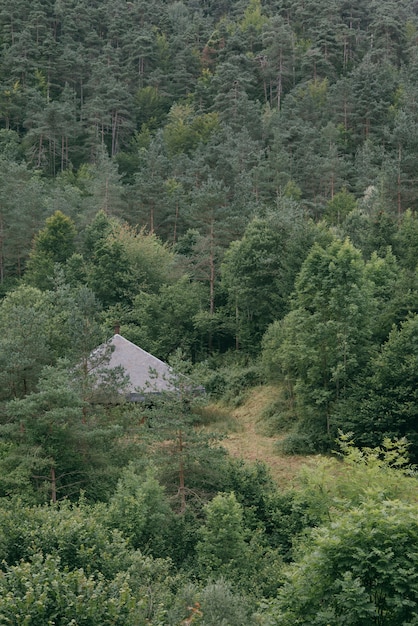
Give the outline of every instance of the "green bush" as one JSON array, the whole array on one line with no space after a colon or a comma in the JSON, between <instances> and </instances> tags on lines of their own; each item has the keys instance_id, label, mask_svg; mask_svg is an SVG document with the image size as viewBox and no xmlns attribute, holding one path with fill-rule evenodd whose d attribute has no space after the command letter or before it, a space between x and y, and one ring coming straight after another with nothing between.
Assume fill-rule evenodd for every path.
<instances>
[{"instance_id":1,"label":"green bush","mask_svg":"<svg viewBox=\"0 0 418 626\"><path fill-rule=\"evenodd\" d=\"M59 558L62 566L71 569L83 568L87 574L100 573L110 579L119 571L127 568L131 561L130 549L120 532L110 530L105 526L101 506L94 507L83 504L75 505L65 502L58 505L46 505L34 507L24 506L17 500L11 505L9 500L4 500L0 509L0 534L1 558L10 565L16 565L21 559L28 560L36 553L49 554Z\"/></svg>"},{"instance_id":2,"label":"green bush","mask_svg":"<svg viewBox=\"0 0 418 626\"><path fill-rule=\"evenodd\" d=\"M230 404L237 406L244 401L246 391L250 388L258 385L262 383L262 376L260 368L256 365L242 367L234 366L221 368L214 372L210 372L205 379L203 383L207 392L215 398L219 398Z\"/></svg>"},{"instance_id":3,"label":"green bush","mask_svg":"<svg viewBox=\"0 0 418 626\"><path fill-rule=\"evenodd\" d=\"M139 476L131 466L125 469L110 503L108 512L110 525L123 533L132 547L157 557L166 557L170 549L170 530L172 526L173 514L163 488L150 470L145 476Z\"/></svg>"},{"instance_id":4,"label":"green bush","mask_svg":"<svg viewBox=\"0 0 418 626\"><path fill-rule=\"evenodd\" d=\"M236 594L232 590L230 584L221 579L206 586L199 595L199 602L202 615L201 619L196 622L202 626L244 626L242 625L250 626L256 623L252 614L253 612L250 602L246 598Z\"/></svg>"},{"instance_id":5,"label":"green bush","mask_svg":"<svg viewBox=\"0 0 418 626\"><path fill-rule=\"evenodd\" d=\"M302 455L311 454L317 451L317 448L315 443L309 435L297 432L295 432L287 435L284 439L277 442L275 447L277 452L286 455Z\"/></svg>"},{"instance_id":6,"label":"green bush","mask_svg":"<svg viewBox=\"0 0 418 626\"><path fill-rule=\"evenodd\" d=\"M52 624L88 626L131 626L137 625L142 603L132 595L129 585L129 576L125 574L117 574L112 581L108 582L101 576L95 577L86 575L82 569L70 570L62 566L59 557L48 555L35 554L30 561L23 561L16 565L6 567L4 574L0 578L0 613L2 623L18 626L33 624Z\"/></svg>"},{"instance_id":7,"label":"green bush","mask_svg":"<svg viewBox=\"0 0 418 626\"><path fill-rule=\"evenodd\" d=\"M271 436L284 431L289 431L294 424L296 417L294 412L289 405L289 400L286 396L287 394L282 391L280 396L265 407L262 412L261 417L261 428L264 435Z\"/></svg>"},{"instance_id":8,"label":"green bush","mask_svg":"<svg viewBox=\"0 0 418 626\"><path fill-rule=\"evenodd\" d=\"M279 592L278 600L271 612L272 620L267 624L281 626L329 626L364 626L370 624L385 626L412 625L417 623L418 605L418 505L391 501L377 502L371 499L354 509L339 515L335 521L316 530L300 546L299 557L289 570L286 582Z\"/></svg>"}]
</instances>

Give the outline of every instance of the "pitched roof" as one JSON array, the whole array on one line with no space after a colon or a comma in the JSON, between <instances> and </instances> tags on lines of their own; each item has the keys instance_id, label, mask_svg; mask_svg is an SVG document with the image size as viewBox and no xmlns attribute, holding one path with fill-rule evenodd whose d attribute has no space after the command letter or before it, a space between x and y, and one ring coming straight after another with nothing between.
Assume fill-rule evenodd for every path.
<instances>
[{"instance_id":1,"label":"pitched roof","mask_svg":"<svg viewBox=\"0 0 418 626\"><path fill-rule=\"evenodd\" d=\"M176 387L173 381L174 374L172 368L165 363L123 337L116 333L109 342L112 350L109 361L106 367L112 369L121 366L124 370L130 381L127 387L126 392L131 395L139 392L152 393L160 393L166 391L174 391Z\"/></svg>"}]
</instances>

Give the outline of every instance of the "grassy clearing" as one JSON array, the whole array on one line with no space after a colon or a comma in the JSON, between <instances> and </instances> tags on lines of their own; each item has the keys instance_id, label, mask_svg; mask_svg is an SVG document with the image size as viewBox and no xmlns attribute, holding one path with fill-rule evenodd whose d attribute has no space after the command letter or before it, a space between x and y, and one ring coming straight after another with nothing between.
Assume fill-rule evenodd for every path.
<instances>
[{"instance_id":1,"label":"grassy clearing","mask_svg":"<svg viewBox=\"0 0 418 626\"><path fill-rule=\"evenodd\" d=\"M309 457L303 456L286 456L278 454L275 448L276 443L285 435L267 436L265 425L265 417L268 407L280 403L281 391L278 387L270 386L262 386L252 389L243 405L236 408L227 408L218 404L211 404L201 409L204 425L227 436L222 444L232 456L242 458L251 462L258 460L265 462L271 469L273 477L282 488L289 488L295 485L295 478L301 467L307 463Z\"/></svg>"}]
</instances>

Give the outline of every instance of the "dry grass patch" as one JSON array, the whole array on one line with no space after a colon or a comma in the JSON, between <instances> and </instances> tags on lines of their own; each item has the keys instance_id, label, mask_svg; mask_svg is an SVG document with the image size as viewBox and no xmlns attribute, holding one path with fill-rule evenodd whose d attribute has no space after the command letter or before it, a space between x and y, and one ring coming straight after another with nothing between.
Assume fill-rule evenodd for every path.
<instances>
[{"instance_id":1,"label":"dry grass patch","mask_svg":"<svg viewBox=\"0 0 418 626\"><path fill-rule=\"evenodd\" d=\"M231 455L252 462L259 460L267 464L270 468L273 477L282 488L289 488L294 486L296 476L302 466L306 464L308 457L279 455L275 449L275 444L281 437L270 437L262 434L262 415L268 405L277 401L281 393L279 388L272 386L261 386L251 390L244 404L238 408L230 409L214 404L204 408L210 413L206 416L213 414L216 419L206 421L207 426L217 430L227 437L221 442Z\"/></svg>"}]
</instances>

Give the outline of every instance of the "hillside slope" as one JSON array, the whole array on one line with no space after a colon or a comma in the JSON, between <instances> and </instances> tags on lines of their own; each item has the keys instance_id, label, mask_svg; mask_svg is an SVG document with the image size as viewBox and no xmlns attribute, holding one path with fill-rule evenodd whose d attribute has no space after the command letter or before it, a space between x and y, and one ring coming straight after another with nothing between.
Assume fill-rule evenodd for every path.
<instances>
[{"instance_id":1,"label":"hillside slope","mask_svg":"<svg viewBox=\"0 0 418 626\"><path fill-rule=\"evenodd\" d=\"M251 462L262 461L268 465L274 478L282 488L288 488L293 486L294 480L300 469L310 457L302 456L282 455L277 450L276 443L280 440L280 436L266 436L262 431L263 411L273 402L277 399L279 391L275 386L261 386L251 390L245 403L237 408L226 409L217 405L211 405L212 410L220 410L224 417L224 421L216 427L225 432L223 426L225 422L227 434L223 444L231 455Z\"/></svg>"}]
</instances>

